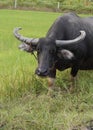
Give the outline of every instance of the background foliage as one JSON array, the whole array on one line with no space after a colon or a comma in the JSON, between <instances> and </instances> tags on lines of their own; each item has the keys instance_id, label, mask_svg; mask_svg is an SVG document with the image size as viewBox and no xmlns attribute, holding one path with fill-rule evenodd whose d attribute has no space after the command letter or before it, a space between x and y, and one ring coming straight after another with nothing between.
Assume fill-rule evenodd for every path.
<instances>
[{"instance_id":1,"label":"background foliage","mask_svg":"<svg viewBox=\"0 0 93 130\"><path fill-rule=\"evenodd\" d=\"M0 8L15 8L15 1L17 1L16 6L16 8L22 8L27 9L40 10L55 11L62 11L71 10L76 11L80 13L93 13L93 1L91 0L54 0L56 1L52 0L43 0L45 1L39 0L0 0ZM60 3L58 8L58 2Z\"/></svg>"}]
</instances>

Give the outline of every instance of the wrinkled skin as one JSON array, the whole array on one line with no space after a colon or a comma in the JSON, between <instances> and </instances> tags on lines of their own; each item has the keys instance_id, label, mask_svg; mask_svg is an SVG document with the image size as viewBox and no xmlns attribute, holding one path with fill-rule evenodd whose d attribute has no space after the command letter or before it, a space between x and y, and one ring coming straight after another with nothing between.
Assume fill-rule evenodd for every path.
<instances>
[{"instance_id":1,"label":"wrinkled skin","mask_svg":"<svg viewBox=\"0 0 93 130\"><path fill-rule=\"evenodd\" d=\"M56 62L56 57L57 59L56 52L57 54L56 50L57 52L56 46L54 42L53 43L51 39L49 39L41 38L37 46L37 52L38 62L38 66L35 73L40 76L43 76L44 77L49 75L50 73L50 72L54 71Z\"/></svg>"}]
</instances>

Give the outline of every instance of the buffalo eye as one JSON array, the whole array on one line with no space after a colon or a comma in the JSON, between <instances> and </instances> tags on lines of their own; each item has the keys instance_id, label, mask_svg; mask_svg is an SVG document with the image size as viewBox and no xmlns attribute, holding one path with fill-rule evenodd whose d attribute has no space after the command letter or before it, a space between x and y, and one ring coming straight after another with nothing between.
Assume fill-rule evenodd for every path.
<instances>
[{"instance_id":1,"label":"buffalo eye","mask_svg":"<svg viewBox=\"0 0 93 130\"><path fill-rule=\"evenodd\" d=\"M37 48L37 53L40 53L41 49L40 51L40 48Z\"/></svg>"}]
</instances>

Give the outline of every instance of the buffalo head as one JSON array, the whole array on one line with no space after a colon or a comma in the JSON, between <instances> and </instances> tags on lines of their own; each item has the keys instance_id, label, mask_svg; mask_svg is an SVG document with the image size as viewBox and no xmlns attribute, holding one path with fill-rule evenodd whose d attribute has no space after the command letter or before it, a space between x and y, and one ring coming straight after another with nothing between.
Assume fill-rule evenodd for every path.
<instances>
[{"instance_id":1,"label":"buffalo head","mask_svg":"<svg viewBox=\"0 0 93 130\"><path fill-rule=\"evenodd\" d=\"M43 38L28 38L23 36L18 33L18 31L22 28L15 28L14 30L14 34L16 38L22 42L22 43L19 47L19 48L28 52L32 52L35 51L37 52L38 66L35 72L37 75L42 76L49 76L51 72L55 70L55 66L58 59L59 58L68 59L72 59L74 57L74 53L69 50L69 47L72 45L77 44L84 39L86 35L85 31L80 31L81 34L76 38L72 40L59 40L47 37ZM65 49L62 49L64 47L65 45ZM59 49L60 47L61 49Z\"/></svg>"}]
</instances>

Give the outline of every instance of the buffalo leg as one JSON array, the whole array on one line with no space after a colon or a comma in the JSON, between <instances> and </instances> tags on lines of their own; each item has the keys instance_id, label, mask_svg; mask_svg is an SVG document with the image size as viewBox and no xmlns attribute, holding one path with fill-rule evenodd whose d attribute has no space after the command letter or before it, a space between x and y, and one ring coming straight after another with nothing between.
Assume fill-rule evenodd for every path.
<instances>
[{"instance_id":1,"label":"buffalo leg","mask_svg":"<svg viewBox=\"0 0 93 130\"><path fill-rule=\"evenodd\" d=\"M71 74L71 82L70 89L69 89L72 93L74 88L75 87L76 81L76 76L78 71L78 67L74 66L76 67L72 67Z\"/></svg>"},{"instance_id":2,"label":"buffalo leg","mask_svg":"<svg viewBox=\"0 0 93 130\"><path fill-rule=\"evenodd\" d=\"M70 92L74 92L73 91L75 87L76 81L76 77L73 77L71 74L71 80L70 78L71 82L69 90Z\"/></svg>"},{"instance_id":3,"label":"buffalo leg","mask_svg":"<svg viewBox=\"0 0 93 130\"><path fill-rule=\"evenodd\" d=\"M55 86L55 82L56 74L56 69L52 69L52 71L51 69L48 77L48 90L51 91L49 90L54 90Z\"/></svg>"},{"instance_id":4,"label":"buffalo leg","mask_svg":"<svg viewBox=\"0 0 93 130\"><path fill-rule=\"evenodd\" d=\"M55 85L55 78L48 77L48 87L49 89L53 89Z\"/></svg>"},{"instance_id":5,"label":"buffalo leg","mask_svg":"<svg viewBox=\"0 0 93 130\"><path fill-rule=\"evenodd\" d=\"M48 95L51 95L55 87L55 78L48 77Z\"/></svg>"}]
</instances>

